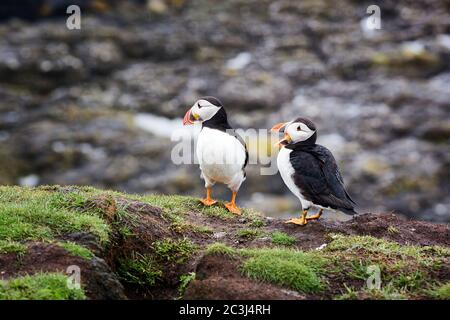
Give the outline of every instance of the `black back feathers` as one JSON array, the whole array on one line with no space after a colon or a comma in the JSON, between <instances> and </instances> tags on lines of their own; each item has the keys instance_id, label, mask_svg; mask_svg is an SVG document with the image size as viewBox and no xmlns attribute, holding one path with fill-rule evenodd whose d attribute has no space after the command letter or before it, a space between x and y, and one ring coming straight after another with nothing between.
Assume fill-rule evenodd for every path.
<instances>
[{"instance_id":1,"label":"black back feathers","mask_svg":"<svg viewBox=\"0 0 450 320\"><path fill-rule=\"evenodd\" d=\"M335 160L331 152L326 148L320 145L300 145L297 143L290 154L290 162L294 169L293 179L295 184L300 190L303 196L314 204L339 210L349 214L356 214L354 209L355 204L345 189L342 178Z\"/></svg>"}]
</instances>

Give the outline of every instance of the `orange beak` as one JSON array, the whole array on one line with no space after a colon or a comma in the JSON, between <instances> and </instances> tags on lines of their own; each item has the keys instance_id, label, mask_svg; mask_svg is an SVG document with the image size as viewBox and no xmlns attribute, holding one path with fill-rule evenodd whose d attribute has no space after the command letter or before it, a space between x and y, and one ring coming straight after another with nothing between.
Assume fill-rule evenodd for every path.
<instances>
[{"instance_id":1,"label":"orange beak","mask_svg":"<svg viewBox=\"0 0 450 320\"><path fill-rule=\"evenodd\" d=\"M288 144L293 141L292 140L289 134L286 132L284 135L283 139L276 143L275 146L283 146ZM285 126L289 123L278 123L271 128L271 132L284 132Z\"/></svg>"},{"instance_id":2,"label":"orange beak","mask_svg":"<svg viewBox=\"0 0 450 320\"><path fill-rule=\"evenodd\" d=\"M191 112L190 108L186 113L183 119L183 125L192 124L194 123L193 120L190 119L193 118Z\"/></svg>"},{"instance_id":3,"label":"orange beak","mask_svg":"<svg viewBox=\"0 0 450 320\"><path fill-rule=\"evenodd\" d=\"M271 132L283 132L282 130L286 125L288 123L279 123L275 125L271 128Z\"/></svg>"}]
</instances>

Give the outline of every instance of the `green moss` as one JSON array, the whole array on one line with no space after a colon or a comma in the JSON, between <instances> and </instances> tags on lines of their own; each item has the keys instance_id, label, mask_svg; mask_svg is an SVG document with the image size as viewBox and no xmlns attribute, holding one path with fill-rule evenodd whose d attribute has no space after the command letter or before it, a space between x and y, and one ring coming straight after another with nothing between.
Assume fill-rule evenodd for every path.
<instances>
[{"instance_id":1,"label":"green moss","mask_svg":"<svg viewBox=\"0 0 450 320\"><path fill-rule=\"evenodd\" d=\"M242 238L249 239L253 239L261 235L262 234L259 230L253 229L243 229L236 232L236 236Z\"/></svg>"},{"instance_id":2,"label":"green moss","mask_svg":"<svg viewBox=\"0 0 450 320\"><path fill-rule=\"evenodd\" d=\"M91 259L94 255L88 248L84 247L73 242L58 242L57 244L63 248L71 254L75 256L81 257L85 259Z\"/></svg>"},{"instance_id":3,"label":"green moss","mask_svg":"<svg viewBox=\"0 0 450 320\"><path fill-rule=\"evenodd\" d=\"M153 248L157 257L161 260L167 262L173 262L179 264L184 263L199 247L186 238L180 240L166 239L154 242L153 244Z\"/></svg>"},{"instance_id":4,"label":"green moss","mask_svg":"<svg viewBox=\"0 0 450 320\"><path fill-rule=\"evenodd\" d=\"M231 247L230 247L223 243L215 243L210 245L209 245L206 250L206 254L220 254L227 255L231 257L235 256L238 252L237 250Z\"/></svg>"},{"instance_id":5,"label":"green moss","mask_svg":"<svg viewBox=\"0 0 450 320\"><path fill-rule=\"evenodd\" d=\"M279 231L271 233L271 237L272 243L279 245L290 246L294 245L296 241L296 238L287 234L283 232L277 232Z\"/></svg>"},{"instance_id":6,"label":"green moss","mask_svg":"<svg viewBox=\"0 0 450 320\"><path fill-rule=\"evenodd\" d=\"M18 242L6 240L0 240L0 254L13 253L19 254L23 254L26 252L27 248L25 245Z\"/></svg>"},{"instance_id":7,"label":"green moss","mask_svg":"<svg viewBox=\"0 0 450 320\"><path fill-rule=\"evenodd\" d=\"M21 240L50 240L60 235L69 233L82 231L89 232L97 236L102 241L106 242L108 239L109 227L104 220L97 216L85 213L73 211L60 202L66 195L59 192L51 191L41 188L5 187L0 187L0 239Z\"/></svg>"},{"instance_id":8,"label":"green moss","mask_svg":"<svg viewBox=\"0 0 450 320\"><path fill-rule=\"evenodd\" d=\"M38 274L11 279L6 281L4 280L0 280L0 300L81 300L86 298L82 289L70 289L67 285L67 279L66 275L55 273L42 274Z\"/></svg>"},{"instance_id":9,"label":"green moss","mask_svg":"<svg viewBox=\"0 0 450 320\"><path fill-rule=\"evenodd\" d=\"M152 255L144 254L133 252L130 258L124 258L119 261L118 273L120 278L125 281L129 283L141 286L151 287L156 285L157 281L161 279L163 275L162 267L155 259Z\"/></svg>"},{"instance_id":10,"label":"green moss","mask_svg":"<svg viewBox=\"0 0 450 320\"><path fill-rule=\"evenodd\" d=\"M178 290L180 300L183 296L187 288L191 281L195 280L196 275L194 272L190 272L192 273L181 275L180 278L180 284Z\"/></svg>"},{"instance_id":11,"label":"green moss","mask_svg":"<svg viewBox=\"0 0 450 320\"><path fill-rule=\"evenodd\" d=\"M256 249L242 250L241 254L248 258L244 263L242 267L242 272L248 277L273 283L306 293L313 293L323 291L325 286L320 276L321 268L326 264L325 260L312 253L309 253L296 250L273 248L271 249Z\"/></svg>"}]
</instances>

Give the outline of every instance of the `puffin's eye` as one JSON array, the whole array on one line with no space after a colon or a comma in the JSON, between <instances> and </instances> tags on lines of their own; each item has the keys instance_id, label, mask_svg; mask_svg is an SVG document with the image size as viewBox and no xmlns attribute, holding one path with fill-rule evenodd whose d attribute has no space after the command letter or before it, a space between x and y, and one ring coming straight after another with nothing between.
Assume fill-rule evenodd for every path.
<instances>
[{"instance_id":1,"label":"puffin's eye","mask_svg":"<svg viewBox=\"0 0 450 320\"><path fill-rule=\"evenodd\" d=\"M297 131L301 131L301 127L299 125L297 128Z\"/></svg>"},{"instance_id":2,"label":"puffin's eye","mask_svg":"<svg viewBox=\"0 0 450 320\"><path fill-rule=\"evenodd\" d=\"M202 107L198 101L197 105L199 109L202 108Z\"/></svg>"}]
</instances>

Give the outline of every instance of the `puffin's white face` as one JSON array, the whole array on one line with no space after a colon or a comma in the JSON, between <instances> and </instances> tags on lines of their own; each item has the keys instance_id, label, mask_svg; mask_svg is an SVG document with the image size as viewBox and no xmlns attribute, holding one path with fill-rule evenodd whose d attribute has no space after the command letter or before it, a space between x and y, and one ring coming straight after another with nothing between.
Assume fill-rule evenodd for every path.
<instances>
[{"instance_id":1,"label":"puffin's white face","mask_svg":"<svg viewBox=\"0 0 450 320\"><path fill-rule=\"evenodd\" d=\"M192 124L195 122L202 122L206 121L210 119L219 111L221 107L215 105L206 100L201 99L196 101L192 107L188 110L184 117L183 123L184 125L188 124Z\"/></svg>"},{"instance_id":2,"label":"puffin's white face","mask_svg":"<svg viewBox=\"0 0 450 320\"><path fill-rule=\"evenodd\" d=\"M311 137L315 132L315 131L311 129L305 124L301 122L293 122L288 125L285 128L284 132L288 134L290 137L293 143L303 141L305 141Z\"/></svg>"},{"instance_id":3,"label":"puffin's white face","mask_svg":"<svg viewBox=\"0 0 450 320\"><path fill-rule=\"evenodd\" d=\"M312 137L316 131L304 123L300 122L291 121L286 123L280 123L274 126L270 131L277 132L284 132L284 138L276 144L283 146L293 143L305 141Z\"/></svg>"}]
</instances>

